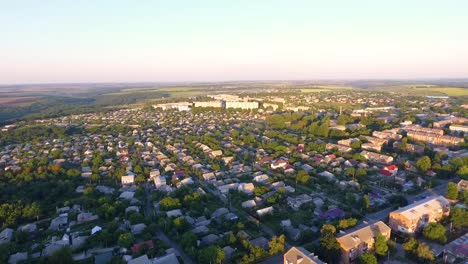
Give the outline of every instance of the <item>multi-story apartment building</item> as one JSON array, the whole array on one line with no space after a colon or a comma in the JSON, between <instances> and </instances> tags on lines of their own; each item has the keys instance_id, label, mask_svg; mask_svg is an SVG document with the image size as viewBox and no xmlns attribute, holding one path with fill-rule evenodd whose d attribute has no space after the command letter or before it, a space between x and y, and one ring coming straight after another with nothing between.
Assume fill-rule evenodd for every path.
<instances>
[{"instance_id":1,"label":"multi-story apartment building","mask_svg":"<svg viewBox=\"0 0 468 264\"><path fill-rule=\"evenodd\" d=\"M252 102L234 101L226 101L225 103L225 107L227 108L231 108L248 109L255 109L259 108L259 103L257 102Z\"/></svg>"},{"instance_id":2,"label":"multi-story apartment building","mask_svg":"<svg viewBox=\"0 0 468 264\"><path fill-rule=\"evenodd\" d=\"M362 136L362 138L370 143L377 145L383 146L382 145L387 143L387 140L385 139L380 138L376 137L366 136Z\"/></svg>"},{"instance_id":3,"label":"multi-story apartment building","mask_svg":"<svg viewBox=\"0 0 468 264\"><path fill-rule=\"evenodd\" d=\"M442 196L432 196L394 211L389 213L389 226L395 231L396 231L408 234L413 234L419 231L429 223L438 222L443 217L448 215L450 211L450 203Z\"/></svg>"},{"instance_id":4,"label":"multi-story apartment building","mask_svg":"<svg viewBox=\"0 0 468 264\"><path fill-rule=\"evenodd\" d=\"M422 127L418 125L409 125L402 128L406 131L411 132L409 131L416 132L428 133L432 134L439 135L441 136L444 135L444 131L442 129L432 128L428 128Z\"/></svg>"},{"instance_id":5,"label":"multi-story apartment building","mask_svg":"<svg viewBox=\"0 0 468 264\"><path fill-rule=\"evenodd\" d=\"M454 137L450 136L441 136L436 134L420 132L408 131L407 136L415 140L422 141L433 144L438 145L457 145L464 142L463 138Z\"/></svg>"},{"instance_id":6,"label":"multi-story apartment building","mask_svg":"<svg viewBox=\"0 0 468 264\"><path fill-rule=\"evenodd\" d=\"M379 233L389 239L391 234L391 229L386 224L381 221L371 224L364 227L354 231L349 232L337 237L337 241L340 245L341 251L341 256L340 263L347 264L351 263L355 263L359 256L363 253L369 251L373 251L376 238Z\"/></svg>"},{"instance_id":7,"label":"multi-story apartment building","mask_svg":"<svg viewBox=\"0 0 468 264\"><path fill-rule=\"evenodd\" d=\"M311 253L302 247L293 247L285 253L283 257L283 264L327 264L316 257L313 253Z\"/></svg>"},{"instance_id":8,"label":"multi-story apartment building","mask_svg":"<svg viewBox=\"0 0 468 264\"><path fill-rule=\"evenodd\" d=\"M194 103L194 107L212 107L219 108L223 107L223 101L197 101L195 102Z\"/></svg>"},{"instance_id":9,"label":"multi-story apartment building","mask_svg":"<svg viewBox=\"0 0 468 264\"><path fill-rule=\"evenodd\" d=\"M450 125L450 128L449 126L450 131L457 132L464 132L465 134L468 133L468 126L458 125Z\"/></svg>"}]
</instances>

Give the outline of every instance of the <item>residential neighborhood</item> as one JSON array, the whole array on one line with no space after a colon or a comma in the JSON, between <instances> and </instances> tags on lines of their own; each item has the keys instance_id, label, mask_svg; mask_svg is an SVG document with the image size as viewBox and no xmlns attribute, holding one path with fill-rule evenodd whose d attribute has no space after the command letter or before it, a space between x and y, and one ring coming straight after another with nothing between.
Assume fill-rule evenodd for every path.
<instances>
[{"instance_id":1,"label":"residential neighborhood","mask_svg":"<svg viewBox=\"0 0 468 264\"><path fill-rule=\"evenodd\" d=\"M467 113L440 114L436 109L452 110L451 100L434 100L423 97L408 99L378 92L343 92L318 93L223 94L186 98L170 102L163 101L146 106L103 112L68 115L18 122L1 133L0 170L2 189L0 248L3 263L45 263L68 253L76 263L130 263L134 264L205 263L368 263L374 259L380 263L427 263L440 260L459 264L468 260L466 246L468 187L468 158L467 139L454 124L468 124Z\"/></svg>"}]
</instances>

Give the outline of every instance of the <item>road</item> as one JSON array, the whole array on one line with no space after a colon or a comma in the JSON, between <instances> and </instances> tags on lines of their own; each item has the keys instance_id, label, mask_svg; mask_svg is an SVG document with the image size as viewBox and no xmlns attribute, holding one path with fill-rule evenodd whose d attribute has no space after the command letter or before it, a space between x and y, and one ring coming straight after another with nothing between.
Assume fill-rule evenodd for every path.
<instances>
[{"instance_id":1,"label":"road","mask_svg":"<svg viewBox=\"0 0 468 264\"><path fill-rule=\"evenodd\" d=\"M184 264L193 264L194 262L191 258L191 257L186 254L178 244L168 237L167 236L163 231L158 228L156 229L157 233L156 238L162 241L168 245L176 250L178 254L182 259ZM151 198L151 192L149 184L146 183L144 186L145 194L146 194L145 211L145 216L146 216L150 219L153 224L154 222L154 214L152 213Z\"/></svg>"}]
</instances>

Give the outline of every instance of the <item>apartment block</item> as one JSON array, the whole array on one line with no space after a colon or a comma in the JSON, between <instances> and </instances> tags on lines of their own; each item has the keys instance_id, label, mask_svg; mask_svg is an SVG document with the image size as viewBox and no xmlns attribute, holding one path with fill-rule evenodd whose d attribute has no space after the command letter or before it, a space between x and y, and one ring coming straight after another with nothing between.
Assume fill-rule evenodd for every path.
<instances>
[{"instance_id":1,"label":"apartment block","mask_svg":"<svg viewBox=\"0 0 468 264\"><path fill-rule=\"evenodd\" d=\"M442 136L430 133L418 132L409 131L407 134L408 137L418 141L421 141L437 145L457 145L464 142L463 138L454 137L450 136Z\"/></svg>"},{"instance_id":2,"label":"apartment block","mask_svg":"<svg viewBox=\"0 0 468 264\"><path fill-rule=\"evenodd\" d=\"M285 253L283 257L283 264L327 264L316 257L313 253L311 253L302 247L293 247Z\"/></svg>"},{"instance_id":3,"label":"apartment block","mask_svg":"<svg viewBox=\"0 0 468 264\"><path fill-rule=\"evenodd\" d=\"M349 232L337 237L337 241L340 245L341 251L341 258L340 263L347 264L355 262L360 255L368 251L373 251L376 238L379 233L389 239L391 234L391 229L386 224L381 221L371 224L364 227L354 231Z\"/></svg>"},{"instance_id":4,"label":"apartment block","mask_svg":"<svg viewBox=\"0 0 468 264\"><path fill-rule=\"evenodd\" d=\"M389 213L389 225L392 229L392 230L408 234L413 234L420 231L428 224L433 222L437 222L450 213L450 202L442 196L432 196L394 211Z\"/></svg>"}]
</instances>

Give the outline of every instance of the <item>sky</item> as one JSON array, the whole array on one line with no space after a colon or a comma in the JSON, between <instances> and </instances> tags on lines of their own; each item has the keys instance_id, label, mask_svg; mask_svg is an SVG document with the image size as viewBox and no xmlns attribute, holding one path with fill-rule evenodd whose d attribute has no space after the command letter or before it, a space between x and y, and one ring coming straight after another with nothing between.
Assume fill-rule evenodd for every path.
<instances>
[{"instance_id":1,"label":"sky","mask_svg":"<svg viewBox=\"0 0 468 264\"><path fill-rule=\"evenodd\" d=\"M275 80L361 79L468 78L468 1L462 0L270 0L139 0L14 0L0 0L0 84L27 83L98 82L163 82L196 81Z\"/></svg>"}]
</instances>

